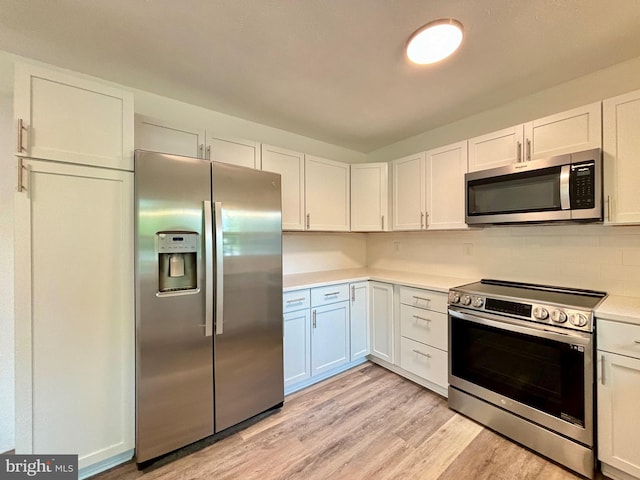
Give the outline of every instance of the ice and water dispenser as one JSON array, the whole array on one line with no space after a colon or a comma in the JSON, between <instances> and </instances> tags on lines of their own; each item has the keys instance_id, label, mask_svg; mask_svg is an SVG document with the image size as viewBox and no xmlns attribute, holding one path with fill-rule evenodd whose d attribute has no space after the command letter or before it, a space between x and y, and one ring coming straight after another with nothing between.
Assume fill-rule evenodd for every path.
<instances>
[{"instance_id":1,"label":"ice and water dispenser","mask_svg":"<svg viewBox=\"0 0 640 480\"><path fill-rule=\"evenodd\" d=\"M159 272L159 282L158 289L159 293L183 292L191 290L197 290L198 234L191 232L158 232L157 237L157 249Z\"/></svg>"}]
</instances>

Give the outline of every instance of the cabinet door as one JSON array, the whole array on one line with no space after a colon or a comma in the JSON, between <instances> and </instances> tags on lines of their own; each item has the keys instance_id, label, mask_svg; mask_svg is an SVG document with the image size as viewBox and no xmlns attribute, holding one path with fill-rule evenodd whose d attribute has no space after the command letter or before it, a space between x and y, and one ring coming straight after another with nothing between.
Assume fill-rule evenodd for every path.
<instances>
[{"instance_id":1,"label":"cabinet door","mask_svg":"<svg viewBox=\"0 0 640 480\"><path fill-rule=\"evenodd\" d=\"M390 231L390 225L388 208L389 198L388 165L385 161L380 163L351 164L351 231Z\"/></svg>"},{"instance_id":2,"label":"cabinet door","mask_svg":"<svg viewBox=\"0 0 640 480\"><path fill-rule=\"evenodd\" d=\"M312 355L312 375L317 375L336 368L349 362L349 302L345 301L312 309L312 345L311 349Z\"/></svg>"},{"instance_id":3,"label":"cabinet door","mask_svg":"<svg viewBox=\"0 0 640 480\"><path fill-rule=\"evenodd\" d=\"M465 221L465 189L464 176L467 170L467 141L458 143L426 152L427 179L426 196L427 225L429 230L467 228Z\"/></svg>"},{"instance_id":4,"label":"cabinet door","mask_svg":"<svg viewBox=\"0 0 640 480\"><path fill-rule=\"evenodd\" d=\"M288 313L284 315L284 384L285 388L308 378L311 376L311 367L310 310L307 309Z\"/></svg>"},{"instance_id":5,"label":"cabinet door","mask_svg":"<svg viewBox=\"0 0 640 480\"><path fill-rule=\"evenodd\" d=\"M601 148L602 126L601 103L597 102L592 104L542 118L525 124L525 152L524 157L525 161L543 158L595 148Z\"/></svg>"},{"instance_id":6,"label":"cabinet door","mask_svg":"<svg viewBox=\"0 0 640 480\"><path fill-rule=\"evenodd\" d=\"M471 172L493 168L508 165L522 161L523 126L522 124L473 138L468 141L468 170Z\"/></svg>"},{"instance_id":7,"label":"cabinet door","mask_svg":"<svg viewBox=\"0 0 640 480\"><path fill-rule=\"evenodd\" d=\"M252 141L232 138L224 138L207 134L207 157L209 160L231 164L251 168L260 169L261 164L260 159L260 143Z\"/></svg>"},{"instance_id":8,"label":"cabinet door","mask_svg":"<svg viewBox=\"0 0 640 480\"><path fill-rule=\"evenodd\" d=\"M349 231L350 194L349 165L309 155L305 157L305 197L307 230L318 231Z\"/></svg>"},{"instance_id":9,"label":"cabinet door","mask_svg":"<svg viewBox=\"0 0 640 480\"><path fill-rule=\"evenodd\" d=\"M350 289L351 295L350 302L350 360L353 361L369 354L369 307L368 282L359 282L350 284Z\"/></svg>"},{"instance_id":10,"label":"cabinet door","mask_svg":"<svg viewBox=\"0 0 640 480\"><path fill-rule=\"evenodd\" d=\"M140 149L190 157L205 158L204 147L204 131L198 129L175 125L159 120L154 119L140 115L136 115L135 130L135 148Z\"/></svg>"},{"instance_id":11,"label":"cabinet door","mask_svg":"<svg viewBox=\"0 0 640 480\"><path fill-rule=\"evenodd\" d=\"M598 422L598 457L602 462L619 469L635 477L640 478L640 448L638 448L638 432L640 428L640 410L636 404L640 396L640 359L598 351L598 383L597 388Z\"/></svg>"},{"instance_id":12,"label":"cabinet door","mask_svg":"<svg viewBox=\"0 0 640 480\"><path fill-rule=\"evenodd\" d=\"M390 363L394 362L393 295L393 286L389 284L377 282L370 282L370 316L371 338L371 355L377 357Z\"/></svg>"},{"instance_id":13,"label":"cabinet door","mask_svg":"<svg viewBox=\"0 0 640 480\"><path fill-rule=\"evenodd\" d=\"M424 208L425 204L425 171L424 152L392 161L393 193L393 230L420 230L425 228Z\"/></svg>"},{"instance_id":14,"label":"cabinet door","mask_svg":"<svg viewBox=\"0 0 640 480\"><path fill-rule=\"evenodd\" d=\"M282 226L283 230L304 230L305 225L304 220L305 205L304 200L305 196L304 185L305 173L304 154L302 153L266 145L262 145L262 170L268 171L280 174L282 178L281 182L282 194Z\"/></svg>"},{"instance_id":15,"label":"cabinet door","mask_svg":"<svg viewBox=\"0 0 640 480\"><path fill-rule=\"evenodd\" d=\"M22 142L16 154L42 159L128 170L133 170L133 137L134 131L133 94L82 77L17 63L15 67L15 113L18 122L22 122L23 129L17 129Z\"/></svg>"},{"instance_id":16,"label":"cabinet door","mask_svg":"<svg viewBox=\"0 0 640 480\"><path fill-rule=\"evenodd\" d=\"M22 454L44 454L54 452L72 452L79 454L79 467L84 468L118 455L134 454L134 310L133 243L133 174L128 172L25 159L24 191L15 196L16 220L15 241L16 334L16 452Z\"/></svg>"},{"instance_id":17,"label":"cabinet door","mask_svg":"<svg viewBox=\"0 0 640 480\"><path fill-rule=\"evenodd\" d=\"M640 223L640 189L638 189L638 180L640 173L640 90L628 94L605 100L603 104L603 162L605 198L607 201L606 222L611 224L634 223Z\"/></svg>"}]
</instances>

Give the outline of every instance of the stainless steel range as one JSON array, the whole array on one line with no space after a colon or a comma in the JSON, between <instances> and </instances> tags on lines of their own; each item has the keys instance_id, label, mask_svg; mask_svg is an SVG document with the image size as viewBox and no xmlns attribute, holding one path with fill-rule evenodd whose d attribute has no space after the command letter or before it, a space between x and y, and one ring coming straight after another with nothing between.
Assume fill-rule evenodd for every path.
<instances>
[{"instance_id":1,"label":"stainless steel range","mask_svg":"<svg viewBox=\"0 0 640 480\"><path fill-rule=\"evenodd\" d=\"M594 319L593 310L607 295L602 292L484 279L478 282L451 289L449 293L449 407L487 426L585 476L594 478Z\"/></svg>"}]
</instances>

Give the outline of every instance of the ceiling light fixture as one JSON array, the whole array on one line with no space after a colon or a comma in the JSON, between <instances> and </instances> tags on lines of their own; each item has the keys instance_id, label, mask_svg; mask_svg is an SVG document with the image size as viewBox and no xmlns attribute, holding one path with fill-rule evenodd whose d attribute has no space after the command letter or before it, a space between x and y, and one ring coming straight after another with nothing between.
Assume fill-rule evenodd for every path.
<instances>
[{"instance_id":1,"label":"ceiling light fixture","mask_svg":"<svg viewBox=\"0 0 640 480\"><path fill-rule=\"evenodd\" d=\"M441 19L428 23L417 30L412 34L407 43L406 50L407 57L414 63L423 65L437 62L449 56L457 50L461 43L463 38L463 28L461 23L454 19Z\"/></svg>"}]
</instances>

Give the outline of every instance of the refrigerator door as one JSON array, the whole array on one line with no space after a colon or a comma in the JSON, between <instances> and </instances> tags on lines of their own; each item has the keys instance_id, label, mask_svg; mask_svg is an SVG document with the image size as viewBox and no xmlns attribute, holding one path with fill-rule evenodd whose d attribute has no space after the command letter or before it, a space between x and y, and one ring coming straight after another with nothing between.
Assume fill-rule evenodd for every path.
<instances>
[{"instance_id":1,"label":"refrigerator door","mask_svg":"<svg viewBox=\"0 0 640 480\"><path fill-rule=\"evenodd\" d=\"M210 204L210 163L203 160L139 151L135 155L136 261L136 461L141 463L213 434L213 401L212 328L206 329L207 290L211 290L212 280L207 280L205 272L212 271L212 254L207 255L207 239L211 243L211 232L203 227L212 220L203 214ZM192 280L180 283L186 272L196 276L195 286ZM162 275L169 277L166 284L173 288L161 288ZM159 232L186 232L167 234ZM189 245L179 245L187 241Z\"/></svg>"},{"instance_id":2,"label":"refrigerator door","mask_svg":"<svg viewBox=\"0 0 640 480\"><path fill-rule=\"evenodd\" d=\"M215 401L215 430L218 432L282 403L284 399L283 356L281 198L280 175L216 162L212 162L213 191L216 246L216 272L214 355Z\"/></svg>"}]
</instances>

